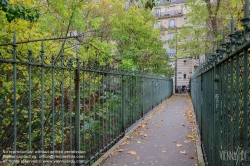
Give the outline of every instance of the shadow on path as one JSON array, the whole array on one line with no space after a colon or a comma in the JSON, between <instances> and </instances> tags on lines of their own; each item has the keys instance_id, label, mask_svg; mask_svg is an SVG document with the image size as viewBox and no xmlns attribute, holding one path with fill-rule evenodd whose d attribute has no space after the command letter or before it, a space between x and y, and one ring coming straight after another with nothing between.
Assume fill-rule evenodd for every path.
<instances>
[{"instance_id":1,"label":"shadow on path","mask_svg":"<svg viewBox=\"0 0 250 166\"><path fill-rule=\"evenodd\" d=\"M182 94L180 95L174 95L169 99L167 100L161 105L149 116L130 134L125 136L125 141L121 142L109 155L111 156L99 165L108 166L127 166L140 165L145 166L149 165L164 166L196 166L197 164L196 148L195 143L195 137L193 132L193 128L194 122L192 118L192 110L191 101L189 95Z\"/></svg>"}]
</instances>

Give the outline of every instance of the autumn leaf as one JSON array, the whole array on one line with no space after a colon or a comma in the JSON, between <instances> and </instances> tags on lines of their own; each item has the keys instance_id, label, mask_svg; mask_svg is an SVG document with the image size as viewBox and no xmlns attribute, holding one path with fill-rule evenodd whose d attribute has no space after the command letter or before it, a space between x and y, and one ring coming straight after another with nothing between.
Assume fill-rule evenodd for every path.
<instances>
[{"instance_id":1,"label":"autumn leaf","mask_svg":"<svg viewBox=\"0 0 250 166\"><path fill-rule=\"evenodd\" d=\"M125 137L125 138L132 139L133 137L128 135L126 136Z\"/></svg>"},{"instance_id":2,"label":"autumn leaf","mask_svg":"<svg viewBox=\"0 0 250 166\"><path fill-rule=\"evenodd\" d=\"M175 140L172 142L177 143L177 141Z\"/></svg>"},{"instance_id":3,"label":"autumn leaf","mask_svg":"<svg viewBox=\"0 0 250 166\"><path fill-rule=\"evenodd\" d=\"M136 129L133 133L133 135L138 135L139 133Z\"/></svg>"},{"instance_id":4,"label":"autumn leaf","mask_svg":"<svg viewBox=\"0 0 250 166\"><path fill-rule=\"evenodd\" d=\"M192 156L188 157L191 159L194 159L194 157Z\"/></svg>"},{"instance_id":5,"label":"autumn leaf","mask_svg":"<svg viewBox=\"0 0 250 166\"><path fill-rule=\"evenodd\" d=\"M144 134L144 137L147 137L147 134Z\"/></svg>"},{"instance_id":6,"label":"autumn leaf","mask_svg":"<svg viewBox=\"0 0 250 166\"><path fill-rule=\"evenodd\" d=\"M194 135L190 134L189 133L186 137L189 139L194 139Z\"/></svg>"},{"instance_id":7,"label":"autumn leaf","mask_svg":"<svg viewBox=\"0 0 250 166\"><path fill-rule=\"evenodd\" d=\"M145 128L147 124L147 122L145 122L141 124L141 128Z\"/></svg>"},{"instance_id":8,"label":"autumn leaf","mask_svg":"<svg viewBox=\"0 0 250 166\"><path fill-rule=\"evenodd\" d=\"M118 152L122 152L126 149L119 149L115 150Z\"/></svg>"},{"instance_id":9,"label":"autumn leaf","mask_svg":"<svg viewBox=\"0 0 250 166\"><path fill-rule=\"evenodd\" d=\"M184 151L180 151L180 153L185 155L188 154Z\"/></svg>"},{"instance_id":10,"label":"autumn leaf","mask_svg":"<svg viewBox=\"0 0 250 166\"><path fill-rule=\"evenodd\" d=\"M162 153L166 153L166 151L164 150L162 150Z\"/></svg>"},{"instance_id":11,"label":"autumn leaf","mask_svg":"<svg viewBox=\"0 0 250 166\"><path fill-rule=\"evenodd\" d=\"M176 144L177 147L181 147L183 145L180 144Z\"/></svg>"},{"instance_id":12,"label":"autumn leaf","mask_svg":"<svg viewBox=\"0 0 250 166\"><path fill-rule=\"evenodd\" d=\"M121 145L130 144L130 142L128 141L126 141L121 144Z\"/></svg>"},{"instance_id":13,"label":"autumn leaf","mask_svg":"<svg viewBox=\"0 0 250 166\"><path fill-rule=\"evenodd\" d=\"M127 154L129 154L136 155L137 153L136 152L132 150L133 151L128 151Z\"/></svg>"},{"instance_id":14,"label":"autumn leaf","mask_svg":"<svg viewBox=\"0 0 250 166\"><path fill-rule=\"evenodd\" d=\"M115 155L116 151L114 151L110 153L111 156Z\"/></svg>"}]
</instances>

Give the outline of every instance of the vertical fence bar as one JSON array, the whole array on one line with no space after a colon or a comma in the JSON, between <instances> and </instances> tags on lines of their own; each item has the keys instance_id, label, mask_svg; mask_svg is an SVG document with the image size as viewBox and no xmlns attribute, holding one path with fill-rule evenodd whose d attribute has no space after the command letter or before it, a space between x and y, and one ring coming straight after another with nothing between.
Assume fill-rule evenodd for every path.
<instances>
[{"instance_id":1,"label":"vertical fence bar","mask_svg":"<svg viewBox=\"0 0 250 166\"><path fill-rule=\"evenodd\" d=\"M70 90L70 104L69 102L70 106L70 111L69 109L70 113L70 156L74 154L72 154L73 148L72 149L73 140L73 136L72 125L73 127L72 120L72 109L73 111L72 106L73 108L72 99L72 94L73 96L72 89L72 75L71 77L72 69L72 60L70 60L70 65L69 63L70 69L69 68L70 78L70 88L69 86Z\"/></svg>"},{"instance_id":2,"label":"vertical fence bar","mask_svg":"<svg viewBox=\"0 0 250 166\"><path fill-rule=\"evenodd\" d=\"M62 147L61 151L63 152L62 156L64 156L64 98L65 94L64 89L64 68L63 70L64 64L64 60L63 53L62 51L60 56L61 60L61 76L62 80L61 85L61 96L62 94L61 103L61 117L62 123L61 127L62 133Z\"/></svg>"},{"instance_id":3,"label":"vertical fence bar","mask_svg":"<svg viewBox=\"0 0 250 166\"><path fill-rule=\"evenodd\" d=\"M93 73L93 87L94 85L93 90L93 104L94 118L93 116L94 122L95 122L96 122L96 77L96 73ZM97 150L96 149L96 128L95 130L96 126L96 123L95 123L94 123L93 136L94 134L94 143L93 147L94 145L93 150L95 154Z\"/></svg>"},{"instance_id":4,"label":"vertical fence bar","mask_svg":"<svg viewBox=\"0 0 250 166\"><path fill-rule=\"evenodd\" d=\"M100 84L100 72L98 72L97 80L98 80L98 116L99 116L98 120L99 118L98 123L98 150L100 153L101 145L101 117L100 119L101 115L101 111L100 113L101 108L100 99L100 89L101 91ZM99 67L100 61L98 64L98 71L100 70L100 65ZM103 134L104 136L104 133Z\"/></svg>"},{"instance_id":5,"label":"vertical fence bar","mask_svg":"<svg viewBox=\"0 0 250 166\"><path fill-rule=\"evenodd\" d=\"M80 151L80 68L78 58L77 61L77 69L75 71L75 92L76 96L75 105L75 152L76 150L75 157L75 165L78 166L80 165L79 160L79 155L81 154L77 153Z\"/></svg>"},{"instance_id":6,"label":"vertical fence bar","mask_svg":"<svg viewBox=\"0 0 250 166\"><path fill-rule=\"evenodd\" d=\"M85 72L82 70L80 70L79 81L82 81L78 84L80 84L82 88L80 89L81 94L83 97L82 106L83 104L83 112L84 112L82 116L83 122L83 129L84 127L83 133L83 137L82 142L83 146L83 150L86 151L86 139L85 141L86 135L85 120L85 114L86 114L88 110L88 106L87 106L85 98L86 98L85 93L86 89L85 76ZM83 67L85 67L84 65Z\"/></svg>"},{"instance_id":7,"label":"vertical fence bar","mask_svg":"<svg viewBox=\"0 0 250 166\"><path fill-rule=\"evenodd\" d=\"M240 108L239 103L239 92L240 94L239 87L239 71L240 67L239 62L239 54L237 54L236 57L236 93L235 91L236 95L236 109L235 114L236 112L235 126L236 130L235 128L236 132L235 130L236 143L235 144L237 148L240 147L239 128L239 112L240 114L239 106ZM237 161L236 166L239 166L240 163L238 162Z\"/></svg>"},{"instance_id":8,"label":"vertical fence bar","mask_svg":"<svg viewBox=\"0 0 250 166\"><path fill-rule=\"evenodd\" d=\"M42 40L41 48L41 52L40 50L41 56L41 62L42 66L41 68L42 72L41 79L41 88L42 96L41 98L42 102L41 100L42 104L41 108L42 110L42 115L41 120L42 118L41 127L41 139L42 153L44 150L44 43ZM44 165L44 157L42 154L42 165Z\"/></svg>"},{"instance_id":9,"label":"vertical fence bar","mask_svg":"<svg viewBox=\"0 0 250 166\"><path fill-rule=\"evenodd\" d=\"M17 150L17 139L16 141L17 137L17 103L16 98L17 100L16 96L17 92L16 86L17 80L17 65L16 63L17 59L16 46L17 48L16 41L16 31L14 32L13 41L13 45L12 43L13 51L13 61L14 59L13 68L13 79L14 83L13 88L14 89L13 94L13 99L14 111L14 115L13 119L14 123L14 151L16 152ZM15 159L14 166L16 166L16 153L15 154Z\"/></svg>"},{"instance_id":10,"label":"vertical fence bar","mask_svg":"<svg viewBox=\"0 0 250 166\"><path fill-rule=\"evenodd\" d=\"M54 156L55 147L55 87L54 83L55 75L55 58L53 54L52 57L52 151L53 151L52 155ZM54 157L53 157L52 161L52 165L54 165Z\"/></svg>"},{"instance_id":11,"label":"vertical fence bar","mask_svg":"<svg viewBox=\"0 0 250 166\"><path fill-rule=\"evenodd\" d=\"M234 149L233 144L234 146L233 141L234 134L233 131L233 120L234 122L233 116L234 118L233 113L233 100L234 102L233 93L233 58L231 58L230 61L230 78L229 76L230 80L230 151L232 152ZM233 160L231 160L230 163L230 165L233 165Z\"/></svg>"},{"instance_id":12,"label":"vertical fence bar","mask_svg":"<svg viewBox=\"0 0 250 166\"><path fill-rule=\"evenodd\" d=\"M141 92L142 90L141 94L142 98L141 96L141 116L144 117L144 77L141 77Z\"/></svg>"},{"instance_id":13,"label":"vertical fence bar","mask_svg":"<svg viewBox=\"0 0 250 166\"><path fill-rule=\"evenodd\" d=\"M125 81L126 83L126 79L124 75L122 75L122 102L121 100L122 104L122 131L125 135L126 123L126 112L125 108L126 110L125 105L125 101L126 103L125 99L126 95L125 90L126 92L126 88L125 85L126 87Z\"/></svg>"},{"instance_id":14,"label":"vertical fence bar","mask_svg":"<svg viewBox=\"0 0 250 166\"><path fill-rule=\"evenodd\" d=\"M29 90L29 96L28 109L29 125L29 151L32 151L32 127L31 129L32 125L31 109L32 106L31 105L31 99L32 101L31 94L32 93L31 90L32 85L31 74L31 64L32 60L31 58L32 54L31 50L28 50L28 59L29 63L28 68L28 74ZM31 160L29 164L31 165Z\"/></svg>"},{"instance_id":15,"label":"vertical fence bar","mask_svg":"<svg viewBox=\"0 0 250 166\"><path fill-rule=\"evenodd\" d=\"M248 80L249 68L248 63L249 65L248 54L248 48L246 49L244 49L244 72L243 70L244 78L243 84L244 88L244 113L243 117L244 117L243 123L244 129L243 133L244 133L243 137L244 143L244 149L245 155L244 166L248 166L249 162L249 154L250 152L248 152L249 145L248 134L249 134L248 127L248 121L249 115L247 114L250 114L248 106L248 95L249 85Z\"/></svg>"},{"instance_id":16,"label":"vertical fence bar","mask_svg":"<svg viewBox=\"0 0 250 166\"><path fill-rule=\"evenodd\" d=\"M104 108L104 103L106 99L107 98L103 96L105 96L105 90L104 92L105 87L104 89L105 84L104 77L104 72L102 72L102 87L103 85L102 90L102 105L101 109L102 107L102 112L103 116L105 115ZM105 146L105 142L106 138L107 135L103 133L105 133L106 126L105 128L106 124L106 120L105 122L103 117L102 124L103 123L102 129L102 133L105 135L103 135L103 139L102 144L103 142L103 148Z\"/></svg>"},{"instance_id":17,"label":"vertical fence bar","mask_svg":"<svg viewBox=\"0 0 250 166\"><path fill-rule=\"evenodd\" d=\"M219 66L215 65L214 70L214 104L214 117L215 121L214 128L215 133L214 140L215 145L214 146L215 159L215 163L219 163L219 161L218 157L220 156L219 152L220 148L220 145L217 145L221 142L219 142L220 138L220 110L221 112L220 105L220 99L221 97L219 91L219 81L222 81L219 78L220 73L219 72Z\"/></svg>"}]
</instances>

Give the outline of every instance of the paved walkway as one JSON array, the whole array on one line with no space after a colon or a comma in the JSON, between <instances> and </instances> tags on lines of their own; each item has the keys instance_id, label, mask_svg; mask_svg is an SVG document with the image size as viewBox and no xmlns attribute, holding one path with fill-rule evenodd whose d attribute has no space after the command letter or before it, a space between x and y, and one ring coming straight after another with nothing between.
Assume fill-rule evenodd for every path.
<instances>
[{"instance_id":1,"label":"paved walkway","mask_svg":"<svg viewBox=\"0 0 250 166\"><path fill-rule=\"evenodd\" d=\"M196 139L193 128L195 125L193 119L191 107L191 101L189 95L174 95L164 103L160 106L144 121L134 130L132 134L124 136L128 138L118 146L110 153L110 157L108 158L100 165L105 166L130 166L139 165L146 166L150 165L161 166L196 166L197 164L196 148L195 143Z\"/></svg>"}]
</instances>

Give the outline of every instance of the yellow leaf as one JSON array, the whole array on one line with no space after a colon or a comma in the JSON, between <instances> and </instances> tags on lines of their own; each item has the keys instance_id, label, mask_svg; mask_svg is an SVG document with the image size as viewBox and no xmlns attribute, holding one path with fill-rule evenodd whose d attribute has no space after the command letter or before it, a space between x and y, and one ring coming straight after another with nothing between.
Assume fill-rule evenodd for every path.
<instances>
[{"instance_id":1,"label":"yellow leaf","mask_svg":"<svg viewBox=\"0 0 250 166\"><path fill-rule=\"evenodd\" d=\"M180 151L180 153L185 155L188 154L184 151Z\"/></svg>"},{"instance_id":2,"label":"yellow leaf","mask_svg":"<svg viewBox=\"0 0 250 166\"><path fill-rule=\"evenodd\" d=\"M127 154L129 154L136 155L137 153L136 152L132 150L133 151L128 151Z\"/></svg>"},{"instance_id":3,"label":"yellow leaf","mask_svg":"<svg viewBox=\"0 0 250 166\"><path fill-rule=\"evenodd\" d=\"M177 147L181 147L183 145L180 144L176 144Z\"/></svg>"}]
</instances>

